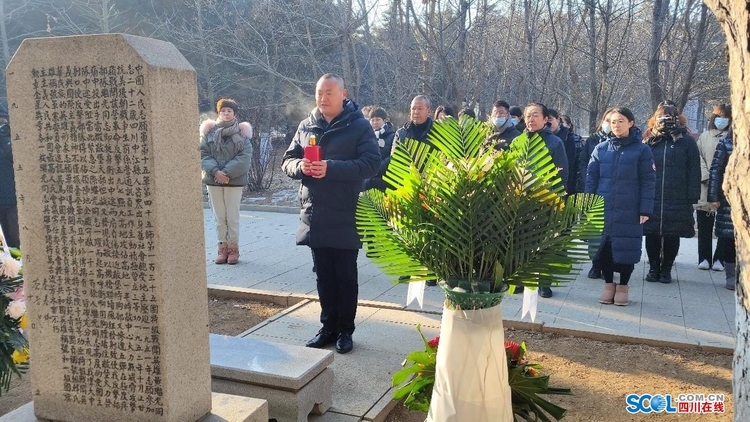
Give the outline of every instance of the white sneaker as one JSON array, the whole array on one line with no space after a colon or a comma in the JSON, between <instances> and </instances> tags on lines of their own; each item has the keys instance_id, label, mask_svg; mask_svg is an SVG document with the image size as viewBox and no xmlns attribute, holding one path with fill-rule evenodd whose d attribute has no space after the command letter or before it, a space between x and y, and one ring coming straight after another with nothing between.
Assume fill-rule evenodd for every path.
<instances>
[{"instance_id":1,"label":"white sneaker","mask_svg":"<svg viewBox=\"0 0 750 422\"><path fill-rule=\"evenodd\" d=\"M718 260L713 263L712 270L717 272L724 271L724 267L722 263Z\"/></svg>"},{"instance_id":2,"label":"white sneaker","mask_svg":"<svg viewBox=\"0 0 750 422\"><path fill-rule=\"evenodd\" d=\"M702 260L698 266L698 269L703 270L708 270L710 269L710 265L708 261L704 259L703 262Z\"/></svg>"}]
</instances>

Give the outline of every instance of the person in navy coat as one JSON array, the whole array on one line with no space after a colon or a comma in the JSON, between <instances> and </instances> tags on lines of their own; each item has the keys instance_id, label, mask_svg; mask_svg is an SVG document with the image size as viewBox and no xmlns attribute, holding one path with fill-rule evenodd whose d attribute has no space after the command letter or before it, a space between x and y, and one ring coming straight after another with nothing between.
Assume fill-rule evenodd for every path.
<instances>
[{"instance_id":1,"label":"person in navy coat","mask_svg":"<svg viewBox=\"0 0 750 422\"><path fill-rule=\"evenodd\" d=\"M624 306L628 304L628 283L634 269L634 265L640 261L641 254L643 227L653 210L656 175L653 156L650 147L640 142L638 131L634 129L635 121L633 113L628 108L614 108L609 115L610 133L606 141L598 144L592 154L587 168L585 192L603 196L605 201L604 226L600 247L597 256L605 282L603 293L599 299L600 303ZM620 276L619 284L614 285L614 272L618 272Z\"/></svg>"}]
</instances>

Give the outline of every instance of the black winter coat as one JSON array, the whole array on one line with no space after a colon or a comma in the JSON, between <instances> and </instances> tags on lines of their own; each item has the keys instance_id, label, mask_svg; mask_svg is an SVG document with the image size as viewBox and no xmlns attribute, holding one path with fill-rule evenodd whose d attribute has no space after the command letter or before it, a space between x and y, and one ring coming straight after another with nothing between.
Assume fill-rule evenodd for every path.
<instances>
[{"instance_id":1,"label":"black winter coat","mask_svg":"<svg viewBox=\"0 0 750 422\"><path fill-rule=\"evenodd\" d=\"M538 132L544 141L547 148L548 149L554 163L559 170L559 175L562 181L563 186L567 186L567 182L569 173L569 165L563 141L552 133L549 127L546 126ZM531 136L530 132L526 131L519 136Z\"/></svg>"},{"instance_id":2,"label":"black winter coat","mask_svg":"<svg viewBox=\"0 0 750 422\"><path fill-rule=\"evenodd\" d=\"M487 142L491 145L497 150L507 150L513 140L521 134L521 132L517 130L515 126L509 123L506 124L502 131L497 131L492 134L488 137Z\"/></svg>"},{"instance_id":3,"label":"black winter coat","mask_svg":"<svg viewBox=\"0 0 750 422\"><path fill-rule=\"evenodd\" d=\"M643 227L640 223L640 217L648 215L653 211L655 176L653 156L649 147L640 142L640 137L635 137L632 129L628 138L612 138L596 145L592 154L587 169L585 191L603 196L605 201L603 243L610 238L614 263L625 264L634 264L640 261L641 253Z\"/></svg>"},{"instance_id":4,"label":"black winter coat","mask_svg":"<svg viewBox=\"0 0 750 422\"><path fill-rule=\"evenodd\" d=\"M361 241L356 228L355 215L359 194L363 190L363 181L376 174L380 163L380 156L375 135L370 124L363 116L357 105L352 100L345 100L343 112L329 124L322 117L316 107L309 117L301 122L293 139L283 158L282 169L289 177L302 180L299 194L301 203L300 222L297 232L297 244L318 248L361 249ZM318 143L321 147L323 159L327 162L326 176L320 179L306 176L302 173L302 160L304 156L304 147L308 145L309 137L315 133Z\"/></svg>"},{"instance_id":5,"label":"black winter coat","mask_svg":"<svg viewBox=\"0 0 750 422\"><path fill-rule=\"evenodd\" d=\"M392 150L395 133L390 122L386 122L379 132L375 132L380 152L380 164L379 169L376 175L366 180L364 186L364 190L375 188L382 190L384 190L389 186L383 180L382 178L386 171L390 160L390 155Z\"/></svg>"},{"instance_id":6,"label":"black winter coat","mask_svg":"<svg viewBox=\"0 0 750 422\"><path fill-rule=\"evenodd\" d=\"M656 180L654 209L644 229L646 235L676 236L690 238L695 235L693 212L693 206L700 198L701 182L700 154L695 140L687 135L683 128L676 138L670 134L651 136L647 141L653 153L656 172Z\"/></svg>"},{"instance_id":7,"label":"black winter coat","mask_svg":"<svg viewBox=\"0 0 750 422\"><path fill-rule=\"evenodd\" d=\"M558 132L553 134L562 140L565 150L569 169L568 180L566 184L566 192L569 194L575 193L575 188L577 177L577 173L578 169L576 165L576 159L577 153L575 137L573 133L568 128L561 125L558 129Z\"/></svg>"},{"instance_id":8,"label":"black winter coat","mask_svg":"<svg viewBox=\"0 0 750 422\"><path fill-rule=\"evenodd\" d=\"M708 202L720 202L720 205L716 212L715 227L715 233L717 237L728 238L734 238L734 232L733 223L731 217L731 207L723 191L722 186L726 168L729 158L733 151L733 141L731 132L721 138L718 143L714 155L709 172L708 194L707 197Z\"/></svg>"},{"instance_id":9,"label":"black winter coat","mask_svg":"<svg viewBox=\"0 0 750 422\"><path fill-rule=\"evenodd\" d=\"M15 207L17 203L16 195L12 148L10 136L0 137L0 207Z\"/></svg>"},{"instance_id":10,"label":"black winter coat","mask_svg":"<svg viewBox=\"0 0 750 422\"><path fill-rule=\"evenodd\" d=\"M579 165L576 186L576 192L584 192L585 190L588 165L594 150L598 144L606 139L606 133L599 131L588 137L585 141L579 154L578 161Z\"/></svg>"}]
</instances>

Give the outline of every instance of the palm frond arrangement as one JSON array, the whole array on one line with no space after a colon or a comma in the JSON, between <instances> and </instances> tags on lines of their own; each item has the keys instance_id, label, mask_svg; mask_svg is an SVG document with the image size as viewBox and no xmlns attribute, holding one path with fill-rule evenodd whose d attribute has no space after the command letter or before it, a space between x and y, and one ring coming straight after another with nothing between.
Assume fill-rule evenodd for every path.
<instances>
[{"instance_id":1,"label":"palm frond arrangement","mask_svg":"<svg viewBox=\"0 0 750 422\"><path fill-rule=\"evenodd\" d=\"M27 323L27 318L25 312L25 301L23 295L23 278L20 261L21 253L18 249L9 249L9 256L0 249L0 291L0 396L10 388L13 375L20 376L28 371L28 343L23 333Z\"/></svg>"},{"instance_id":2,"label":"palm frond arrangement","mask_svg":"<svg viewBox=\"0 0 750 422\"><path fill-rule=\"evenodd\" d=\"M596 195L578 194L566 198L563 185L543 139L537 134L518 137L505 152L482 146L491 130L487 124L465 116L460 121L452 118L436 123L427 137L434 147L409 139L397 144L384 179L394 188L385 191L369 190L360 197L357 212L358 229L366 248L366 254L387 274L393 276L411 275L410 281L437 279L446 291L472 295L489 293L500 294L512 286L536 287L541 283L557 285L575 278L574 264L588 259L586 239L599 238L603 225L603 199Z\"/></svg>"}]
</instances>

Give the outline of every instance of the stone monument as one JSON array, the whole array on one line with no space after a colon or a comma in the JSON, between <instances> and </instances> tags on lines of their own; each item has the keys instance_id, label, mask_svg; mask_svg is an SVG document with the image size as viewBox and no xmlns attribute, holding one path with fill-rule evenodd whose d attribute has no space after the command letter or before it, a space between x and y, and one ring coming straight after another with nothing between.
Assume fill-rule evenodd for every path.
<instances>
[{"instance_id":1,"label":"stone monument","mask_svg":"<svg viewBox=\"0 0 750 422\"><path fill-rule=\"evenodd\" d=\"M183 422L200 420L212 411L204 237L199 163L196 76L192 67L171 43L131 35L109 34L102 35L25 39L7 67L7 85L19 203L19 209L30 331L33 410L37 418L58 421L166 421Z\"/></svg>"}]
</instances>

